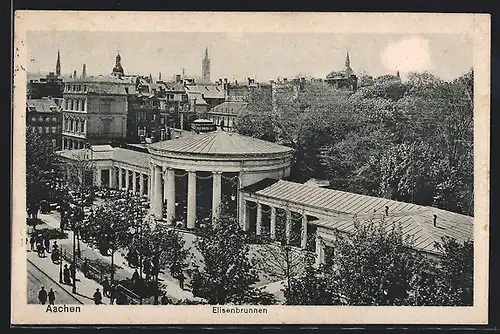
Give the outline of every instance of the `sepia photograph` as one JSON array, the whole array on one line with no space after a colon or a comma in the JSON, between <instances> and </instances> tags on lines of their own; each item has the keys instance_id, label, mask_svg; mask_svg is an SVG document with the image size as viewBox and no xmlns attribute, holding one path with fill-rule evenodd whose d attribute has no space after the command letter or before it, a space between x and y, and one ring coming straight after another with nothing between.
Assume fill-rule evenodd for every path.
<instances>
[{"instance_id":1,"label":"sepia photograph","mask_svg":"<svg viewBox=\"0 0 500 334\"><path fill-rule=\"evenodd\" d=\"M480 14L272 13L173 13L17 11L15 15L14 76L14 159L12 245L12 323L52 324L181 323L481 323L487 322L489 209L489 16Z\"/></svg>"}]
</instances>

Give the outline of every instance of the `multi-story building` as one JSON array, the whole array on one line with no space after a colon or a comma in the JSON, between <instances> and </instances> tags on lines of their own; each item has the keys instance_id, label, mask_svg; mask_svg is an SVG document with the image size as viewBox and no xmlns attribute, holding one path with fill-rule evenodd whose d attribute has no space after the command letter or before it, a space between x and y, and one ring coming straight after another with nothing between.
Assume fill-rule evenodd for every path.
<instances>
[{"instance_id":1,"label":"multi-story building","mask_svg":"<svg viewBox=\"0 0 500 334\"><path fill-rule=\"evenodd\" d=\"M74 149L83 148L86 143L95 145L125 142L127 137L127 113L128 95L135 93L135 85L130 81L114 76L99 76L95 77L74 78L66 83L63 98L62 141L63 149Z\"/></svg>"},{"instance_id":2,"label":"multi-story building","mask_svg":"<svg viewBox=\"0 0 500 334\"><path fill-rule=\"evenodd\" d=\"M248 103L240 101L226 101L212 108L208 113L208 119L212 121L222 130L231 132L235 130L235 126L236 120L239 114L244 111Z\"/></svg>"},{"instance_id":3,"label":"multi-story building","mask_svg":"<svg viewBox=\"0 0 500 334\"><path fill-rule=\"evenodd\" d=\"M156 142L161 139L160 124L160 103L158 97L152 94L132 94L128 96L127 132L127 143L145 143Z\"/></svg>"},{"instance_id":4,"label":"multi-story building","mask_svg":"<svg viewBox=\"0 0 500 334\"><path fill-rule=\"evenodd\" d=\"M26 106L26 118L27 126L31 126L37 130L39 134L50 139L54 150L61 150L61 125L62 107L61 109L62 99L43 97L39 99L27 99Z\"/></svg>"},{"instance_id":5,"label":"multi-story building","mask_svg":"<svg viewBox=\"0 0 500 334\"><path fill-rule=\"evenodd\" d=\"M239 101L248 102L249 98L254 91L261 90L271 90L271 85L268 83L261 83L257 82L252 78L247 78L247 81L244 83L240 83L237 81L232 82L228 82L226 77L223 82L220 78L219 82L223 83L224 90L226 91L226 101Z\"/></svg>"}]
</instances>

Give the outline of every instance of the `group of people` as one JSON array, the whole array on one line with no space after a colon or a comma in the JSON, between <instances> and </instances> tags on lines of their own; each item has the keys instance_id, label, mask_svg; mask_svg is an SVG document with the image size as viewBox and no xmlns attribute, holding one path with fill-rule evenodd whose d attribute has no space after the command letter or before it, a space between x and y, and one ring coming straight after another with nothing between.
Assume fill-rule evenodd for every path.
<instances>
[{"instance_id":1,"label":"group of people","mask_svg":"<svg viewBox=\"0 0 500 334\"><path fill-rule=\"evenodd\" d=\"M51 287L48 293L42 285L41 289L38 294L38 299L41 304L44 305L47 303L48 300L49 304L50 305L54 305L55 301L55 293Z\"/></svg>"},{"instance_id":2,"label":"group of people","mask_svg":"<svg viewBox=\"0 0 500 334\"><path fill-rule=\"evenodd\" d=\"M45 237L43 237L41 233L37 233L35 230L31 235L29 239L30 247L31 251L35 251L37 252L39 257L45 257L45 252L50 253L51 253L50 240L49 238ZM58 251L56 241L54 245L52 248L52 250L56 249L56 253L54 254L58 255ZM54 257L53 255L52 258Z\"/></svg>"}]
</instances>

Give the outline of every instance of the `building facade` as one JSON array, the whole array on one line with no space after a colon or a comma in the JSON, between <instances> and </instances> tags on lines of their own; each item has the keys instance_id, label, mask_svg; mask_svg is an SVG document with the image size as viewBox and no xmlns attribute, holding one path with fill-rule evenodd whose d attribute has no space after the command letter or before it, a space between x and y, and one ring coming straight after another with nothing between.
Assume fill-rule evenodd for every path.
<instances>
[{"instance_id":1,"label":"building facade","mask_svg":"<svg viewBox=\"0 0 500 334\"><path fill-rule=\"evenodd\" d=\"M59 78L54 72L50 72L46 77L40 78L36 80L29 80L27 87L27 99L39 99L43 97L56 98L63 98L64 83L63 79Z\"/></svg>"},{"instance_id":2,"label":"building facade","mask_svg":"<svg viewBox=\"0 0 500 334\"><path fill-rule=\"evenodd\" d=\"M27 99L26 106L26 118L27 126L30 126L36 129L41 136L48 138L52 143L53 150L60 150L62 147L62 133L61 129L62 109L62 99L61 99L43 97L39 99Z\"/></svg>"},{"instance_id":3,"label":"building facade","mask_svg":"<svg viewBox=\"0 0 500 334\"><path fill-rule=\"evenodd\" d=\"M333 71L326 76L325 82L336 88L341 89L346 89L351 90L355 92L358 87L358 79L350 65L350 61L349 52L347 52L346 57L345 64L345 68L341 71Z\"/></svg>"},{"instance_id":4,"label":"building facade","mask_svg":"<svg viewBox=\"0 0 500 334\"><path fill-rule=\"evenodd\" d=\"M235 131L236 120L240 113L244 111L248 104L247 102L235 101L226 101L212 108L208 113L208 119L214 122L221 130L228 131Z\"/></svg>"},{"instance_id":5,"label":"building facade","mask_svg":"<svg viewBox=\"0 0 500 334\"><path fill-rule=\"evenodd\" d=\"M93 145L125 142L127 137L127 125L128 95L135 92L135 85L129 81L115 77L97 76L99 77L74 78L66 83L63 98L62 141L63 149L77 149L85 147L86 143Z\"/></svg>"},{"instance_id":6,"label":"building facade","mask_svg":"<svg viewBox=\"0 0 500 334\"><path fill-rule=\"evenodd\" d=\"M160 130L160 103L158 97L153 94L139 94L141 93L128 95L127 132L127 143L149 143L159 141L161 133Z\"/></svg>"}]
</instances>

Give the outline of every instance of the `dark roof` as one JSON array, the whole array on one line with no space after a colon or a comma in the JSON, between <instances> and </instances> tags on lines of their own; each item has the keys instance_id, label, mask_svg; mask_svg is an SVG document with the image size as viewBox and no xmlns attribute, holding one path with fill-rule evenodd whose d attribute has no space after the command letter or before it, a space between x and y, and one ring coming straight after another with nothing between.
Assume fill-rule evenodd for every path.
<instances>
[{"instance_id":1,"label":"dark roof","mask_svg":"<svg viewBox=\"0 0 500 334\"><path fill-rule=\"evenodd\" d=\"M242 188L241 190L247 192L257 192L260 190L262 190L272 185L278 181L277 179L267 178L264 179L248 186Z\"/></svg>"},{"instance_id":2,"label":"dark roof","mask_svg":"<svg viewBox=\"0 0 500 334\"><path fill-rule=\"evenodd\" d=\"M217 130L172 140L158 142L150 145L151 148L170 152L192 154L214 154L237 155L256 155L280 153L293 152L291 148L274 143L234 133Z\"/></svg>"},{"instance_id":3,"label":"dark roof","mask_svg":"<svg viewBox=\"0 0 500 334\"><path fill-rule=\"evenodd\" d=\"M44 98L40 99L27 99L26 104L27 108L32 108L34 107L36 112L44 113L48 113L57 112L61 110L60 106L57 104L56 100L55 100L51 98Z\"/></svg>"},{"instance_id":4,"label":"dark roof","mask_svg":"<svg viewBox=\"0 0 500 334\"><path fill-rule=\"evenodd\" d=\"M149 166L150 158L149 152L147 153L116 147L114 148L108 145L97 145L92 147L93 154L92 155L93 160L112 160L116 162L120 162L146 168ZM88 150L84 149L78 149L76 150L64 150L59 152L60 156L73 160L78 160L83 159Z\"/></svg>"}]
</instances>

